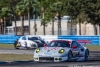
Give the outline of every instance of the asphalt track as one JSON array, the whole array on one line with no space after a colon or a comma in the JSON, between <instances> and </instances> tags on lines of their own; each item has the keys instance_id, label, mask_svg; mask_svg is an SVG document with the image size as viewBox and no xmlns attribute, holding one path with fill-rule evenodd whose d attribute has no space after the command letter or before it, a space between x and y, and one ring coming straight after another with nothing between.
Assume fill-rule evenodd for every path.
<instances>
[{"instance_id":1,"label":"asphalt track","mask_svg":"<svg viewBox=\"0 0 100 67\"><path fill-rule=\"evenodd\" d=\"M89 61L85 62L67 62L53 63L54 62L50 63L52 62L48 63L39 63L32 61L34 62L26 63L28 62L24 63L20 63L6 64L0 64L0 67L100 67L100 51L90 51L90 54ZM19 49L21 50L9 49L0 49L0 53L6 53L10 54L8 53L12 54L10 53L15 54L33 54L34 50L27 50Z\"/></svg>"},{"instance_id":2,"label":"asphalt track","mask_svg":"<svg viewBox=\"0 0 100 67\"><path fill-rule=\"evenodd\" d=\"M100 67L100 61L89 61L85 62L66 62L52 63L38 63L34 62L28 63L22 63L12 64L0 65L0 67Z\"/></svg>"},{"instance_id":3,"label":"asphalt track","mask_svg":"<svg viewBox=\"0 0 100 67\"><path fill-rule=\"evenodd\" d=\"M34 49L27 50L23 49L0 49L0 54L33 54L34 50Z\"/></svg>"}]
</instances>

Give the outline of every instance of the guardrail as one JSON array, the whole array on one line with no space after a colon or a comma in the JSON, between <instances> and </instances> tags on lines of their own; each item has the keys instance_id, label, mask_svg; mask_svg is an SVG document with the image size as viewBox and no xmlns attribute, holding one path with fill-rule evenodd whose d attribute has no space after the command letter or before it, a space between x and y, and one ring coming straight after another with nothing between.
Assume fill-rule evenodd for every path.
<instances>
[{"instance_id":1,"label":"guardrail","mask_svg":"<svg viewBox=\"0 0 100 67\"><path fill-rule=\"evenodd\" d=\"M58 39L70 39L78 41L79 40L85 40L90 41L92 45L99 45L100 43L100 36L58 36Z\"/></svg>"},{"instance_id":2,"label":"guardrail","mask_svg":"<svg viewBox=\"0 0 100 67\"><path fill-rule=\"evenodd\" d=\"M43 36L45 35L40 35L40 37L44 38L46 40L59 39L70 39L79 41L80 40L85 40L90 41L92 45L99 45L100 43L100 36L61 36L53 35L55 36L51 35L47 35ZM15 40L19 39L21 36L11 35L0 35L0 43L11 44L13 44Z\"/></svg>"},{"instance_id":3,"label":"guardrail","mask_svg":"<svg viewBox=\"0 0 100 67\"><path fill-rule=\"evenodd\" d=\"M19 39L21 36L11 35L0 35L0 43L9 44L13 44L15 40Z\"/></svg>"}]
</instances>

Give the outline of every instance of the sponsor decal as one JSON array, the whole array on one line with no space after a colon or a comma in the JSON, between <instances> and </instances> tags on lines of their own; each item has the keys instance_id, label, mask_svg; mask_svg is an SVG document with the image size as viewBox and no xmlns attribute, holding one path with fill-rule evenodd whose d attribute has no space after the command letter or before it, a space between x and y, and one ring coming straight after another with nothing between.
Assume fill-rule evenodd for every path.
<instances>
[{"instance_id":1,"label":"sponsor decal","mask_svg":"<svg viewBox=\"0 0 100 67\"><path fill-rule=\"evenodd\" d=\"M82 43L86 43L84 44L88 43L91 43L91 41L89 40L77 40L77 42Z\"/></svg>"},{"instance_id":2,"label":"sponsor decal","mask_svg":"<svg viewBox=\"0 0 100 67\"><path fill-rule=\"evenodd\" d=\"M55 47L52 49L56 50L60 47Z\"/></svg>"}]
</instances>

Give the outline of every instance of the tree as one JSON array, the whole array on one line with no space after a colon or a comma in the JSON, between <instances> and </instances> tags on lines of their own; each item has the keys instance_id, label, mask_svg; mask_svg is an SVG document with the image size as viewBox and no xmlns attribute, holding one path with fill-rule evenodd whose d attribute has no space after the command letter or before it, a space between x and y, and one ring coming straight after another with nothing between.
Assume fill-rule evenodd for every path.
<instances>
[{"instance_id":1,"label":"tree","mask_svg":"<svg viewBox=\"0 0 100 67\"><path fill-rule=\"evenodd\" d=\"M63 2L65 1L63 0L46 0L44 1L40 0L40 1L42 8L43 16L45 14L44 18L45 17L47 18L44 20L48 21L43 23L44 25L43 24L44 28L46 23L47 25L52 19L53 24L52 22L52 32L53 30L52 34L54 34L54 19L56 15L58 19L58 35L61 35L61 16L62 16L67 12L63 9L64 7ZM45 31L45 28L44 29Z\"/></svg>"},{"instance_id":2,"label":"tree","mask_svg":"<svg viewBox=\"0 0 100 67\"><path fill-rule=\"evenodd\" d=\"M62 32L61 27L61 16L63 16L66 12L64 9L65 6L63 5L64 1L65 0L55 0L54 5L53 3L53 8L56 13L56 16L58 20L58 35L62 35L62 33L61 30Z\"/></svg>"},{"instance_id":3,"label":"tree","mask_svg":"<svg viewBox=\"0 0 100 67\"><path fill-rule=\"evenodd\" d=\"M52 5L54 2L55 1L50 0L48 4L48 8L45 9L45 22L44 20L45 23L42 22L43 25L48 26L46 25L50 22L52 22L52 35L54 35L54 24L55 12ZM43 10L42 9L42 11L43 11ZM45 28L44 29L45 31Z\"/></svg>"},{"instance_id":4,"label":"tree","mask_svg":"<svg viewBox=\"0 0 100 67\"><path fill-rule=\"evenodd\" d=\"M43 33L45 36L45 25L46 27L49 22L48 21L49 18L44 15L48 15L47 10L46 10L49 6L49 1L51 0L44 0L46 1L40 0L38 0L41 7L42 15L41 25L43 25Z\"/></svg>"},{"instance_id":5,"label":"tree","mask_svg":"<svg viewBox=\"0 0 100 67\"><path fill-rule=\"evenodd\" d=\"M35 3L34 0L24 0L24 4L28 13L29 26L29 30L28 28L29 32L29 36L30 34L30 17L31 9L32 11L35 7Z\"/></svg>"},{"instance_id":6,"label":"tree","mask_svg":"<svg viewBox=\"0 0 100 67\"><path fill-rule=\"evenodd\" d=\"M11 10L11 14L13 17L15 24L14 31L16 36L17 34L17 30L16 17L17 16L16 7L17 3L21 1L19 0L10 0L10 1L9 5L10 3L9 8Z\"/></svg>"},{"instance_id":7,"label":"tree","mask_svg":"<svg viewBox=\"0 0 100 67\"><path fill-rule=\"evenodd\" d=\"M7 8L9 7L2 7L0 11L1 15L0 13L1 19L1 23L2 23L4 27L2 29L3 33L6 34L6 23L7 25L6 21L7 17L11 16L11 14L9 13L11 13L9 9Z\"/></svg>"},{"instance_id":8,"label":"tree","mask_svg":"<svg viewBox=\"0 0 100 67\"><path fill-rule=\"evenodd\" d=\"M19 15L22 22L21 31L22 34L20 35L24 35L24 18L25 10L26 12L25 6L23 2L23 0L17 4L16 7L17 14Z\"/></svg>"},{"instance_id":9,"label":"tree","mask_svg":"<svg viewBox=\"0 0 100 67\"><path fill-rule=\"evenodd\" d=\"M100 24L100 1L98 0L93 1L95 0L90 0L92 1L88 1L87 5L86 3L87 7L87 8L85 12L88 14L89 21L88 22L93 24L94 26L94 31L96 36L97 34L97 29L96 25L99 24Z\"/></svg>"},{"instance_id":10,"label":"tree","mask_svg":"<svg viewBox=\"0 0 100 67\"><path fill-rule=\"evenodd\" d=\"M70 19L75 21L73 22L79 23L79 35L81 35L81 23L85 23L83 22L88 20L87 13L85 13L86 8L85 4L88 2L85 0L84 1L78 0L73 0L75 1L71 0L67 0L65 5L67 6L66 11L67 9L67 14L72 18ZM72 21L71 24L72 26ZM72 32L72 29L71 30Z\"/></svg>"}]
</instances>

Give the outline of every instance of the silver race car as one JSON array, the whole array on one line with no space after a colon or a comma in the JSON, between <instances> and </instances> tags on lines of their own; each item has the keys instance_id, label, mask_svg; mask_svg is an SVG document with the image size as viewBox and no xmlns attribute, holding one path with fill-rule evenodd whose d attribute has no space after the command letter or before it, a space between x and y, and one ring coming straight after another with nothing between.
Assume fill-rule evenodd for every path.
<instances>
[{"instance_id":1,"label":"silver race car","mask_svg":"<svg viewBox=\"0 0 100 67\"><path fill-rule=\"evenodd\" d=\"M26 35L28 36L24 36L20 37L17 41L15 41L14 45L15 49L24 48L34 48L43 47L43 44L45 44L45 42L40 36L32 35Z\"/></svg>"},{"instance_id":2,"label":"silver race car","mask_svg":"<svg viewBox=\"0 0 100 67\"><path fill-rule=\"evenodd\" d=\"M88 48L85 47L81 45L76 41L70 40L64 40L60 39L62 40L52 40L49 44L45 45L47 44L44 44L44 47L37 48L34 52L34 61L41 62L54 62L69 61L74 61L72 60L77 61L87 61L89 56L89 52Z\"/></svg>"}]
</instances>

